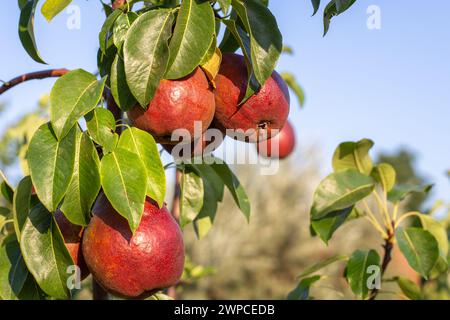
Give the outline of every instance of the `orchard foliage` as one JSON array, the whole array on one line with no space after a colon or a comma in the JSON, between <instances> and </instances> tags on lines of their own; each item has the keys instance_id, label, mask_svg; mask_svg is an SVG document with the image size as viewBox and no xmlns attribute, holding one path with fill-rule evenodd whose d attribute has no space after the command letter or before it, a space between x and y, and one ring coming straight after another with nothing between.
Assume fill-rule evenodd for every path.
<instances>
[{"instance_id":1,"label":"orchard foliage","mask_svg":"<svg viewBox=\"0 0 450 320\"><path fill-rule=\"evenodd\" d=\"M386 163L375 164L369 154L374 144L371 140L365 139L356 142L344 142L337 147L332 160L333 172L321 182L315 191L310 216L311 222L310 227L312 235L317 235L327 244L343 224L364 218L378 231L384 243L384 253L382 258L376 249L358 249L348 256L339 255L318 263L301 273L299 285L288 297L294 299L307 299L310 288L326 275L317 273L333 262L346 262L344 276L356 297L364 299L374 299L384 282L395 281L404 295L411 299L423 299L422 289L413 281L400 277L389 279L383 277L390 261L393 247L396 243L409 264L424 280L435 279L440 275L447 273L449 261L449 242L445 221L440 221L427 214L419 212L402 212L402 201L415 193L426 193L431 189L432 185L400 185L396 183L396 171L392 166ZM416 224L412 225L405 224L408 218L417 218Z\"/></svg>"},{"instance_id":2,"label":"orchard foliage","mask_svg":"<svg viewBox=\"0 0 450 320\"><path fill-rule=\"evenodd\" d=\"M117 1L112 5L102 3L106 17L99 34L98 67L100 78L82 69L68 71L56 81L50 93L48 122L42 123L26 141L22 141L25 175L15 190L3 175L1 189L5 202L2 212L1 265L0 297L4 299L39 298L70 299L71 293L67 285L71 279L67 269L74 263L64 244L63 236L56 223L54 213L60 209L70 222L83 227L89 224L93 205L100 193L104 193L116 211L127 220L131 231L135 232L139 225L147 196L155 200L159 207L163 206L166 193L166 177L156 141L149 133L128 126L119 114L138 104L145 110L154 96L161 79L181 79L200 66L213 86L220 64L222 53L241 50L246 59L249 81L244 101L256 93L271 75L283 50L283 41L274 16L267 7L267 1L253 0L244 1L236 0L208 1L190 0L140 1ZM228 189L246 218L250 219L250 203L242 186L227 164L211 155L203 164L178 163L177 167L182 173L181 183L180 222L182 226L192 223L200 238L205 235L212 225L218 204L223 198L224 188ZM34 18L39 0L18 0L20 9L19 34L21 43L32 59L45 64L45 57L41 57L34 35ZM46 0L40 8L43 15L49 22L70 4L70 0ZM289 85L297 85L294 79Z\"/></svg>"}]
</instances>

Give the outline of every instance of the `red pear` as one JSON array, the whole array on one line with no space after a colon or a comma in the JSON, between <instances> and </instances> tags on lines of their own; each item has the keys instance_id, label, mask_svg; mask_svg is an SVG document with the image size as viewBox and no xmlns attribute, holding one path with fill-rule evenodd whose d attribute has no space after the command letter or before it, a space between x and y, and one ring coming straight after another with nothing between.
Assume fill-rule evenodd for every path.
<instances>
[{"instance_id":1,"label":"red pear","mask_svg":"<svg viewBox=\"0 0 450 320\"><path fill-rule=\"evenodd\" d=\"M81 280L85 279L89 275L89 271L86 265L82 252L82 247L81 243L82 241L83 227L73 224L66 218L62 212L58 209L55 213L55 219L60 230L63 236L65 244L72 258L75 263L80 269L80 276Z\"/></svg>"},{"instance_id":2,"label":"red pear","mask_svg":"<svg viewBox=\"0 0 450 320\"><path fill-rule=\"evenodd\" d=\"M257 150L260 155L269 158L276 158L283 159L289 156L293 151L295 147L296 143L295 131L288 120L285 125L278 135L270 139L263 141L257 143Z\"/></svg>"},{"instance_id":3,"label":"red pear","mask_svg":"<svg viewBox=\"0 0 450 320\"><path fill-rule=\"evenodd\" d=\"M215 109L214 95L207 78L201 68L197 68L193 73L181 79L175 80L161 80L154 97L146 110L138 105L134 107L128 112L128 116L134 126L150 133L158 143L171 144L176 144L176 141L171 140L172 132L181 128L186 129L193 139L194 135L194 125L195 121L199 121L202 133L206 130L213 120Z\"/></svg>"},{"instance_id":4,"label":"red pear","mask_svg":"<svg viewBox=\"0 0 450 320\"><path fill-rule=\"evenodd\" d=\"M139 227L133 235L127 221L116 212L104 194L101 194L94 205L93 212L93 217L84 234L83 241L83 253L87 264L96 281L110 293L127 298L144 298L159 290L175 285L179 280L182 274L184 266L184 245L181 231L179 226L165 206L160 209L155 202L147 198L143 215Z\"/></svg>"},{"instance_id":5,"label":"red pear","mask_svg":"<svg viewBox=\"0 0 450 320\"><path fill-rule=\"evenodd\" d=\"M224 54L219 73L215 80L216 85L215 98L216 105L215 120L217 126L226 129L241 130L245 131L250 130L245 136L234 136L234 138L250 142L255 142L269 138L273 136L271 130L275 129L280 130L284 125L288 117L290 100L288 87L279 74L275 71L258 92L241 105L239 104L245 96L248 79L246 64L243 56L235 54Z\"/></svg>"}]
</instances>

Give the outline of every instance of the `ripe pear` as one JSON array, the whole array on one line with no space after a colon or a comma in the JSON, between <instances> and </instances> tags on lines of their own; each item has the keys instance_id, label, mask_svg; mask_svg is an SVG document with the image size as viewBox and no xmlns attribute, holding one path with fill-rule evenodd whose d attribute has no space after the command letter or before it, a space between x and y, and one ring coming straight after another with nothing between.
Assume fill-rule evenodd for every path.
<instances>
[{"instance_id":1,"label":"ripe pear","mask_svg":"<svg viewBox=\"0 0 450 320\"><path fill-rule=\"evenodd\" d=\"M80 279L83 280L89 275L89 271L86 265L82 252L82 245L81 245L84 228L80 226L73 224L64 216L63 212L58 209L55 213L55 219L64 239L65 244L74 262L80 269Z\"/></svg>"},{"instance_id":2,"label":"ripe pear","mask_svg":"<svg viewBox=\"0 0 450 320\"><path fill-rule=\"evenodd\" d=\"M88 267L96 281L106 290L115 295L126 298L144 298L160 290L176 284L179 280L182 274L184 266L184 247L181 229L165 205L161 208L152 200L148 197L145 203L145 207L139 227L133 235L126 219L120 216L102 192L94 205L92 219L85 231L83 239L83 253Z\"/></svg>"},{"instance_id":3,"label":"ripe pear","mask_svg":"<svg viewBox=\"0 0 450 320\"><path fill-rule=\"evenodd\" d=\"M275 70L258 92L251 97L244 103L239 105L245 97L248 80L247 69L244 57L240 55L228 53L224 54L219 73L215 79L216 88L215 93L216 110L215 115L215 123L219 128L226 129L240 130L248 133L244 136L243 134L232 136L236 139L248 142L255 142L267 139L275 135L271 131L274 129L281 130L286 122L289 113L290 105L290 99L288 87L279 74ZM230 130L226 132L230 136Z\"/></svg>"},{"instance_id":4,"label":"ripe pear","mask_svg":"<svg viewBox=\"0 0 450 320\"><path fill-rule=\"evenodd\" d=\"M198 68L189 75L181 79L175 80L161 80L154 97L150 103L147 110L138 105L134 106L127 114L133 126L148 132L152 135L158 143L169 144L175 144L178 142L171 139L172 133L177 129L186 129L193 141L194 137L194 125L197 120L202 132L206 131L213 119L215 111L215 107L214 94L207 78L201 68Z\"/></svg>"},{"instance_id":5,"label":"ripe pear","mask_svg":"<svg viewBox=\"0 0 450 320\"><path fill-rule=\"evenodd\" d=\"M263 141L257 143L257 150L260 155L264 157L271 158L285 159L292 153L295 147L296 143L295 131L288 120L285 125L278 135L270 139Z\"/></svg>"}]
</instances>

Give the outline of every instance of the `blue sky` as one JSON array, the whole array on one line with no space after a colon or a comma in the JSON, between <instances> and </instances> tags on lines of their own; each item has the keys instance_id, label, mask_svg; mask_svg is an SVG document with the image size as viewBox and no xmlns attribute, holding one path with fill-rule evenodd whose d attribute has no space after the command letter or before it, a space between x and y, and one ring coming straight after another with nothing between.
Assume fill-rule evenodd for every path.
<instances>
[{"instance_id":1,"label":"blue sky","mask_svg":"<svg viewBox=\"0 0 450 320\"><path fill-rule=\"evenodd\" d=\"M294 98L290 117L296 127L300 148L317 143L322 151L324 174L330 169L329 160L336 145L343 141L370 138L376 142L374 154L383 151L392 151L401 146L405 146L417 153L419 170L431 181L437 184L432 198L450 199L450 181L443 175L450 165L450 30L447 24L450 1L435 0L432 5L417 1L370 1L360 0L347 12L333 20L329 33L324 39L322 35L323 27L320 15L311 18L312 9L309 0L272 0L271 8L278 19L285 43L295 50L295 56L283 56L277 69L292 71L305 89L307 96L305 108L300 110ZM16 1L9 0L4 3L0 12L0 28L2 35L0 55L0 79L6 80L21 73L54 67L83 68L92 72L96 71L97 34L103 21L100 3L94 0L74 0L73 4L79 6L81 14L81 28L69 30L66 25L69 14L64 12L49 24L38 14L35 21L36 37L41 54L50 65L44 67L32 61L21 47L17 33L19 12ZM49 91L54 80L31 82L12 89L1 97L0 101L8 102L8 109L0 118L1 128L35 106L38 96ZM365 24L369 16L366 11L369 5L377 5L381 11L381 30L369 30Z\"/></svg>"}]
</instances>

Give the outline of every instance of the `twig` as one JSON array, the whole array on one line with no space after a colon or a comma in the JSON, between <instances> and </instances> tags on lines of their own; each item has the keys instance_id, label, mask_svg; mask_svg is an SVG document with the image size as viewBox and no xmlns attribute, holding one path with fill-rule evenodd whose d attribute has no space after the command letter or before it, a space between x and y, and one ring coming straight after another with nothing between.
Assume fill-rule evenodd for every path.
<instances>
[{"instance_id":1,"label":"twig","mask_svg":"<svg viewBox=\"0 0 450 320\"><path fill-rule=\"evenodd\" d=\"M394 244L393 239L394 241L394 233L388 230L388 236L385 240L385 242L383 246L384 250L384 254L381 266L381 271L380 278L382 278L391 260L392 256L392 252ZM379 292L379 289L375 288L371 290L371 293L369 299L370 300L375 300L375 299Z\"/></svg>"},{"instance_id":2,"label":"twig","mask_svg":"<svg viewBox=\"0 0 450 320\"><path fill-rule=\"evenodd\" d=\"M70 70L62 68L60 69L53 69L45 70L34 72L24 74L14 78L4 83L0 88L0 95L15 86L21 83L31 80L44 79L54 77L60 77L68 73Z\"/></svg>"}]
</instances>

